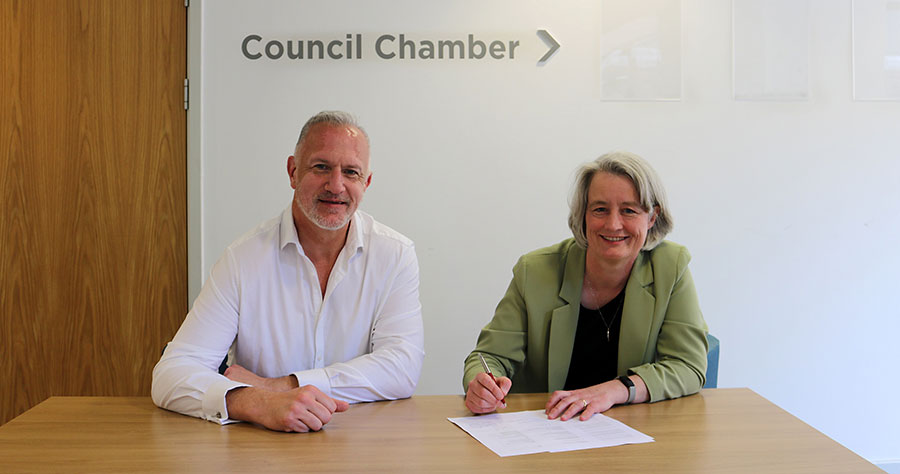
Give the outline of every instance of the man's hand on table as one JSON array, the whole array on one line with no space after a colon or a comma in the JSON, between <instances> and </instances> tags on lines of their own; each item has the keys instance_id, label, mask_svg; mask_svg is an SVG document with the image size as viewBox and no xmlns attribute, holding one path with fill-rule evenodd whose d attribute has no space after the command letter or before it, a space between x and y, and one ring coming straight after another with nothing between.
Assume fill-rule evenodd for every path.
<instances>
[{"instance_id":1,"label":"man's hand on table","mask_svg":"<svg viewBox=\"0 0 900 474\"><path fill-rule=\"evenodd\" d=\"M276 378L264 378L236 364L226 369L225 376L232 380L253 385L230 390L226 395L226 404L230 418L257 423L275 431L298 432L318 431L330 421L333 413L346 411L350 406L347 402L330 397L312 385L299 386L294 375Z\"/></svg>"}]
</instances>

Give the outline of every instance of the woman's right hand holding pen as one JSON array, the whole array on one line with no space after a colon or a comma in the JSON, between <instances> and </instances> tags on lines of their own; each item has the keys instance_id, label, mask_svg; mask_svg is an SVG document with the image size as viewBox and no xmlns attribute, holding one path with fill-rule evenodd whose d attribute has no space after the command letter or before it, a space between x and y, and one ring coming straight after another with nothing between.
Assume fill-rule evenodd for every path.
<instances>
[{"instance_id":1,"label":"woman's right hand holding pen","mask_svg":"<svg viewBox=\"0 0 900 474\"><path fill-rule=\"evenodd\" d=\"M489 413L506 407L504 400L512 385L512 381L507 377L496 377L496 384L492 375L483 371L468 383L465 402L467 407L471 412L476 414Z\"/></svg>"}]
</instances>

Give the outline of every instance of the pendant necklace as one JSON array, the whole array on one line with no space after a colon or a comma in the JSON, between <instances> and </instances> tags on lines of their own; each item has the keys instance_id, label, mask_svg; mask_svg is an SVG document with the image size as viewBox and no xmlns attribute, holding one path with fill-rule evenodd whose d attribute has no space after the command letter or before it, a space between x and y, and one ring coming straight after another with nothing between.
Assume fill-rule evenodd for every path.
<instances>
[{"instance_id":1,"label":"pendant necklace","mask_svg":"<svg viewBox=\"0 0 900 474\"><path fill-rule=\"evenodd\" d=\"M619 303L618 309L615 311L613 317L609 323L607 323L603 314L601 310L601 307L598 302L598 306L597 311L603 323L606 328L606 333L607 341L611 343L611 327L614 323L616 318L621 311L623 303L624 298L622 298ZM593 287L589 286L591 293L595 300L595 303L599 301L597 297ZM619 295L615 295L614 299L619 297Z\"/></svg>"}]
</instances>

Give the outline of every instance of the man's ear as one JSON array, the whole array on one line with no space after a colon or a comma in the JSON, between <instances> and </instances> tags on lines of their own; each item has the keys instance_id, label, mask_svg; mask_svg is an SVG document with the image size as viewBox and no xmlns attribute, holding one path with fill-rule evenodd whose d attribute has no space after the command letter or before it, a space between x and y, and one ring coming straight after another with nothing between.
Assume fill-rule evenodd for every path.
<instances>
[{"instance_id":1,"label":"man's ear","mask_svg":"<svg viewBox=\"0 0 900 474\"><path fill-rule=\"evenodd\" d=\"M291 187L296 190L296 184L294 180L294 176L297 168L296 158L292 155L288 157L286 166L288 175L290 180Z\"/></svg>"},{"instance_id":2,"label":"man's ear","mask_svg":"<svg viewBox=\"0 0 900 474\"><path fill-rule=\"evenodd\" d=\"M365 185L366 190L370 185L372 180L373 172L370 172L366 180Z\"/></svg>"}]
</instances>

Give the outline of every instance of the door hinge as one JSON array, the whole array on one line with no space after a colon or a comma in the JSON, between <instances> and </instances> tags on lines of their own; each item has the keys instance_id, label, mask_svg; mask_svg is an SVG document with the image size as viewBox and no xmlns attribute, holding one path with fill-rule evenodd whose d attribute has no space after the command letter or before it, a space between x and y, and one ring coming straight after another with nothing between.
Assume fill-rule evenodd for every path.
<instances>
[{"instance_id":1,"label":"door hinge","mask_svg":"<svg viewBox=\"0 0 900 474\"><path fill-rule=\"evenodd\" d=\"M189 107L189 81L186 77L184 80L184 110L188 111Z\"/></svg>"},{"instance_id":2,"label":"door hinge","mask_svg":"<svg viewBox=\"0 0 900 474\"><path fill-rule=\"evenodd\" d=\"M184 5L186 8L189 7L190 0L185 0L184 3Z\"/></svg>"}]
</instances>

